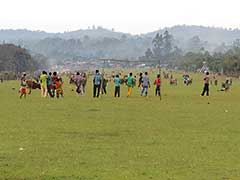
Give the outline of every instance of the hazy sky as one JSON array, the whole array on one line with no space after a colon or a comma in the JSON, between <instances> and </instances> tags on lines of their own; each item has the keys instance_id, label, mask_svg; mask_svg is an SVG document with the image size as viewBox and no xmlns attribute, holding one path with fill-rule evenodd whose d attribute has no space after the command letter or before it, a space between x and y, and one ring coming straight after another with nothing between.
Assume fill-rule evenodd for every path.
<instances>
[{"instance_id":1,"label":"hazy sky","mask_svg":"<svg viewBox=\"0 0 240 180\"><path fill-rule=\"evenodd\" d=\"M128 32L134 34L138 34L153 31L166 26L171 26L179 24L213 26L217 27L240 28L240 0L0 0L0 29L7 29L11 28L15 29L24 28L32 30L42 30L50 32L60 32L81 29L85 29L92 25L105 27L110 29L113 28L117 31Z\"/></svg>"}]
</instances>

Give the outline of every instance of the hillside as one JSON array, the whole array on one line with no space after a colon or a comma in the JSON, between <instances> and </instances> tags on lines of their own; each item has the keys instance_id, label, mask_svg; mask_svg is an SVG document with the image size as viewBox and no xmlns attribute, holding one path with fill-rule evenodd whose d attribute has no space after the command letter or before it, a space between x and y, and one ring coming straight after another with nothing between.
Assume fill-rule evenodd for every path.
<instances>
[{"instance_id":1,"label":"hillside","mask_svg":"<svg viewBox=\"0 0 240 180\"><path fill-rule=\"evenodd\" d=\"M136 59L143 55L149 47L151 48L152 39L154 38L157 33L163 34L162 33L167 30L174 38L174 45L183 50L183 52L195 51L202 47L210 52L217 51L221 51L221 45L225 42L226 47L232 44L233 41L240 38L240 29L233 29L235 30L219 28L198 26L189 26L184 25L178 26L160 29L156 31L145 34L138 35L134 35L118 32L100 27L90 29L73 31L61 33L49 33L42 31L16 30L0 30L0 41L7 43L13 43L29 49L32 53L40 53L50 58L57 59L70 59L76 57L76 56L86 58L94 58L103 57Z\"/></svg>"}]
</instances>

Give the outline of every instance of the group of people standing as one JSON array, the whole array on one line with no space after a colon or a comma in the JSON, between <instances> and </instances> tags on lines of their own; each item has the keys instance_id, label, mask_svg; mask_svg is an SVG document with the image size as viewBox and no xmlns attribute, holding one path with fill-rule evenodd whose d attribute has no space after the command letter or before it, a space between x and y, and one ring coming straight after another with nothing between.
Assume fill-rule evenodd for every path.
<instances>
[{"instance_id":1,"label":"group of people standing","mask_svg":"<svg viewBox=\"0 0 240 180\"><path fill-rule=\"evenodd\" d=\"M56 97L59 98L60 94L63 98L63 91L62 86L63 82L61 77L58 76L57 72L53 72L53 75L50 71L47 75L47 72L45 71L44 70L40 76L41 93L41 97L47 97L48 94L51 98L54 98L56 93Z\"/></svg>"},{"instance_id":2,"label":"group of people standing","mask_svg":"<svg viewBox=\"0 0 240 180\"><path fill-rule=\"evenodd\" d=\"M62 78L58 76L57 72L50 73L52 72L47 73L46 71L42 71L42 74L40 75L40 79L41 97L47 97L48 95L52 98L56 97L59 98L61 94L63 98L63 92L62 85L63 83ZM120 97L120 93L121 85L124 84L127 86L127 97L130 97L133 89L136 84L136 76L132 76L134 75L131 71L128 76L120 77L120 74L113 76L114 88L114 97ZM105 94L107 93L107 89L106 89L108 81L97 69L93 77L93 97L99 97L100 93ZM149 89L151 86L150 79L147 71L143 74L144 73L139 73L138 86L137 86L140 90L140 96L144 96L147 97ZM85 93L85 89L87 81L86 73L81 73L77 72L75 76L72 79L76 86L76 91L78 95L82 95ZM202 96L206 95L209 96L209 83L210 81L209 72L205 72L204 85L201 95ZM155 86L155 96L159 96L161 100L161 77L159 73L153 83ZM26 81L26 75L25 72L21 78L20 99L22 96L26 97L26 90L27 86Z\"/></svg>"},{"instance_id":3,"label":"group of people standing","mask_svg":"<svg viewBox=\"0 0 240 180\"><path fill-rule=\"evenodd\" d=\"M136 79L133 75L131 71L128 76L123 78L122 80L119 75L120 74L115 75L113 80L114 84L114 97L120 97L120 90L121 84L125 83L127 87L127 97L130 97L132 92L132 90L136 83ZM97 69L93 77L93 97L99 97L101 90L102 87L103 89L102 93L106 92L106 85L102 86L102 82L104 84L105 79L104 78ZM148 96L148 90L150 87L150 80L148 76L148 72L144 72L144 77L142 73L140 73L139 80L138 88L142 90L141 91L140 95L143 96L145 93L145 96ZM160 90L161 82L160 74L159 74L154 82L154 85L156 85L155 94L157 96L161 96ZM105 90L104 88L105 86Z\"/></svg>"},{"instance_id":4,"label":"group of people standing","mask_svg":"<svg viewBox=\"0 0 240 180\"><path fill-rule=\"evenodd\" d=\"M87 81L87 77L85 73L81 73L77 72L76 74L77 75L73 77L73 80L76 86L76 92L78 95L82 95L85 94L85 89Z\"/></svg>"}]
</instances>

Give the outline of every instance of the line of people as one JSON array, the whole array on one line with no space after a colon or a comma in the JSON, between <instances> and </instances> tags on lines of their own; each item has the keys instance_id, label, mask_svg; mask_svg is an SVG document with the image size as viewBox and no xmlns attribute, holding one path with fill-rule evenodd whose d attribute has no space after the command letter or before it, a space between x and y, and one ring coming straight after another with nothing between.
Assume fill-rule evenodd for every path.
<instances>
[{"instance_id":1,"label":"line of people","mask_svg":"<svg viewBox=\"0 0 240 180\"><path fill-rule=\"evenodd\" d=\"M50 71L48 74L44 70L40 76L40 81L41 97L47 97L48 94L52 98L57 97L58 99L61 95L63 98L63 91L62 87L63 83L62 78L58 76L57 72L53 72L53 75ZM114 87L114 97L120 97L120 93L121 85L124 84L127 86L127 97L130 97L133 89L136 84L136 76L132 76L134 75L131 71L128 76L124 76L121 79L119 73L113 77ZM107 89L106 89L108 81L97 69L93 77L93 97L100 97L100 92L103 94L107 94ZM140 90L140 96L148 96L148 93L150 86L151 88L150 79L148 76L148 72L145 72L144 75L140 72L138 82L138 87ZM85 89L87 81L87 77L85 73L81 73L77 72L73 79L76 86L76 91L78 95L82 95L85 93ZM204 79L204 86L201 95L202 96L206 95L209 96L209 83L210 81L209 72L206 72ZM26 97L27 83L26 74L24 73L21 79L20 98L22 98L22 96ZM154 81L155 89L155 96L160 96L161 100L161 77L159 73ZM227 80L227 86L229 83Z\"/></svg>"},{"instance_id":2,"label":"line of people","mask_svg":"<svg viewBox=\"0 0 240 180\"><path fill-rule=\"evenodd\" d=\"M127 97L130 97L132 93L132 90L136 83L136 79L131 72L127 77L123 77L123 79L120 78L119 74L115 75L113 80L114 84L114 97L120 97L120 90L121 84L125 83L128 89L127 90ZM105 93L106 95L106 80L103 75L100 74L99 70L96 70L96 71L93 77L93 97L99 97L101 91L101 87L103 89L102 91L103 95ZM150 84L150 80L148 76L148 72L144 72L144 77L142 73L140 73L138 88L142 90L141 91L140 95L143 96L143 95L148 96L148 91L151 86ZM161 97L161 93L160 89L161 83L161 79L160 74L158 74L156 79L154 82L155 87L156 85L155 91L155 95Z\"/></svg>"}]
</instances>

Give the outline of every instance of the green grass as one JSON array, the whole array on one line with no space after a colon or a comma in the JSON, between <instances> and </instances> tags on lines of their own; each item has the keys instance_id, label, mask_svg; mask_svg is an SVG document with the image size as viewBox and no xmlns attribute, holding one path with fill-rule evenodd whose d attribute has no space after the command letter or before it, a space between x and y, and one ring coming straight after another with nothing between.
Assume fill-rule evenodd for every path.
<instances>
[{"instance_id":1,"label":"green grass","mask_svg":"<svg viewBox=\"0 0 240 180\"><path fill-rule=\"evenodd\" d=\"M170 86L167 80L163 80L162 92L163 96L161 102L154 94L154 86L150 90L150 96L147 98L139 96L139 90L135 87L131 98L126 98L126 86L121 86L121 98L117 99L113 98L113 84L108 84L108 95L97 99L92 99L92 85L89 79L86 96L77 97L75 93L70 90L74 87L65 83L64 88L65 97L61 99L41 99L39 90L35 90L32 95L20 100L17 93L19 82L11 81L0 84L0 180L66 180L143 180L148 179L215 180L240 180L240 118L239 114L240 82L235 80L231 91L227 93L217 91L220 87L210 86L210 97L200 97L203 82L200 75L193 75L194 80L192 86L186 87L180 81L180 74L177 74L179 81L179 86ZM17 90L12 90L13 86Z\"/></svg>"}]
</instances>

